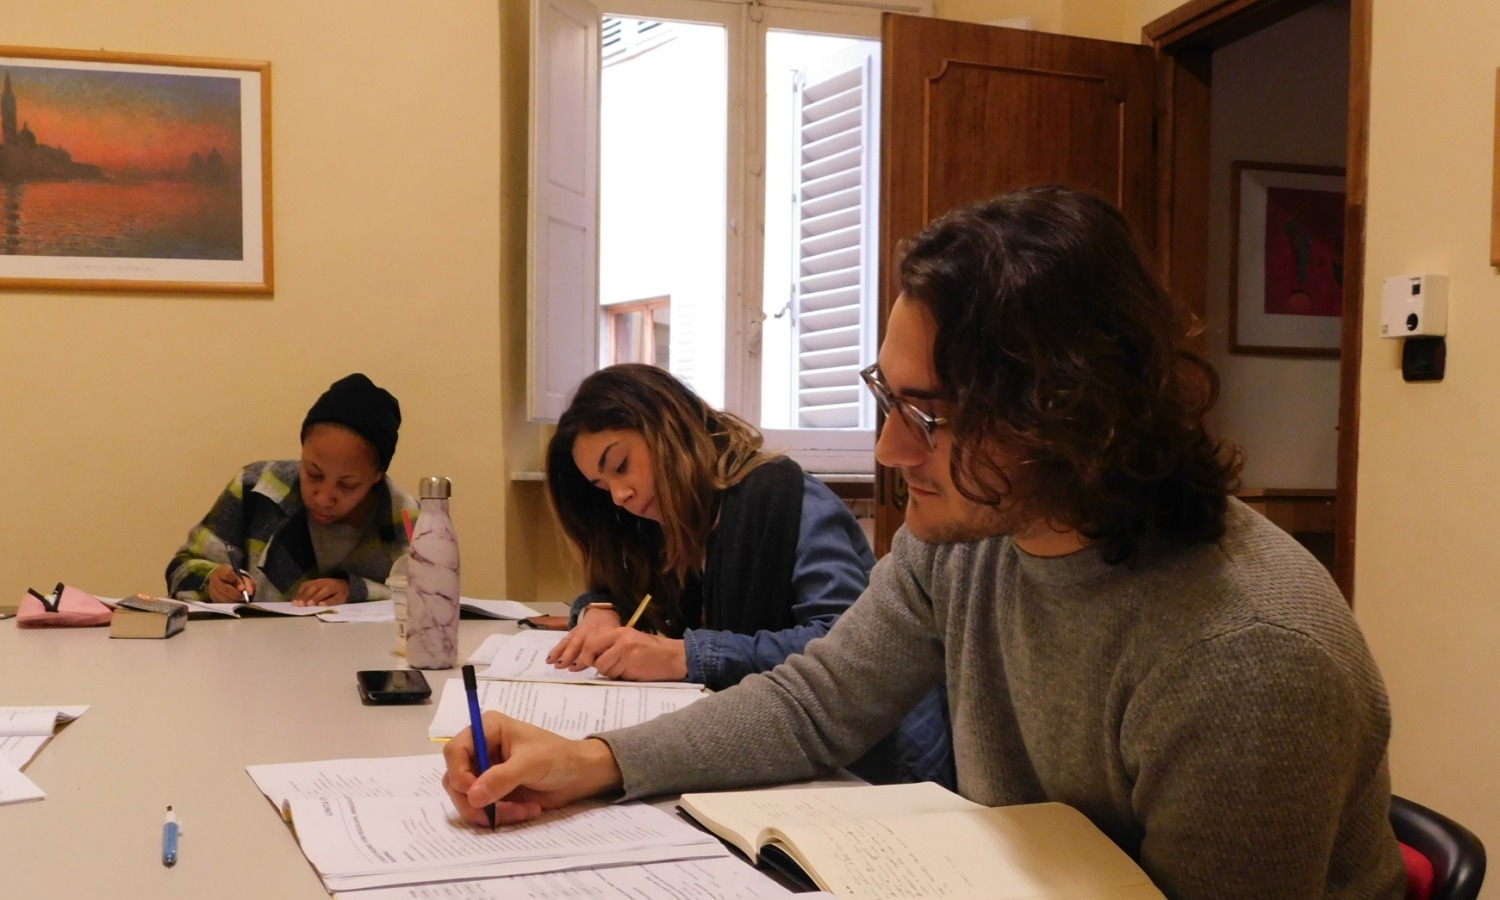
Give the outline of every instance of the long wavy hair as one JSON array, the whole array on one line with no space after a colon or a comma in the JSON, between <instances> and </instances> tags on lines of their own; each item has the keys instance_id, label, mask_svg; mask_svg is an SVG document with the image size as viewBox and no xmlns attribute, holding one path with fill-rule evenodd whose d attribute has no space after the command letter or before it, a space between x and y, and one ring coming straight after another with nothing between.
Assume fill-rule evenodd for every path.
<instances>
[{"instance_id":1,"label":"long wavy hair","mask_svg":"<svg viewBox=\"0 0 1500 900\"><path fill-rule=\"evenodd\" d=\"M546 477L551 507L583 566L588 590L607 594L618 603L633 604L648 592L654 597L646 615L657 631L681 631L681 592L690 575L702 574L710 535L717 523L721 495L774 455L762 452L761 432L738 416L710 407L684 383L661 368L640 364L620 364L600 370L581 381L547 448ZM642 436L652 455L652 474L660 523L635 516L615 506L609 492L596 487L577 469L572 453L577 437L608 430L635 431Z\"/></svg>"},{"instance_id":2,"label":"long wavy hair","mask_svg":"<svg viewBox=\"0 0 1500 900\"><path fill-rule=\"evenodd\" d=\"M1132 560L1147 535L1187 543L1211 542L1222 536L1228 495L1237 487L1243 453L1210 433L1203 419L1218 396L1218 377L1209 362L1185 347L1195 325L1192 315L1174 303L1151 273L1123 215L1106 201L1080 191L1046 185L1017 191L947 214L905 245L898 276L906 298L924 304L937 324L933 358L941 390L953 403L951 472L960 494L977 503L1000 505L1078 532L1100 545L1111 564Z\"/></svg>"}]
</instances>

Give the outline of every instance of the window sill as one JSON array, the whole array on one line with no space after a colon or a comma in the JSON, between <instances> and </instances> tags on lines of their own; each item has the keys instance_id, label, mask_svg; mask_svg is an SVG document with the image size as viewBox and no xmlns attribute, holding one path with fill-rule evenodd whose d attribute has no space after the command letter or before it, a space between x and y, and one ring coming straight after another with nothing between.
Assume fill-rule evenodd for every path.
<instances>
[{"instance_id":1,"label":"window sill","mask_svg":"<svg viewBox=\"0 0 1500 900\"><path fill-rule=\"evenodd\" d=\"M873 473L845 472L811 473L827 485L837 497L845 501L874 501L874 477ZM510 480L517 484L534 484L540 486L545 485L545 473L538 471L517 470L510 473Z\"/></svg>"}]
</instances>

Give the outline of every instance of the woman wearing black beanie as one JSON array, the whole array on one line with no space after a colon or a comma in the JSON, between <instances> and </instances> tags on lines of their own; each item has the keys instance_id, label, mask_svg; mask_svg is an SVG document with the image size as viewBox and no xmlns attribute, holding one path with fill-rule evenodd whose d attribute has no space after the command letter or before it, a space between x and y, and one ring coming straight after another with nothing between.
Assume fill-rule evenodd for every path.
<instances>
[{"instance_id":1,"label":"woman wearing black beanie","mask_svg":"<svg viewBox=\"0 0 1500 900\"><path fill-rule=\"evenodd\" d=\"M401 418L398 400L359 372L337 381L314 403L301 425L301 459L256 462L242 468L202 521L193 527L166 570L168 591L174 598L214 602L238 602L246 598L323 606L389 597L383 583L393 563L408 548L401 512L417 510L416 502L385 475L396 447Z\"/></svg>"}]
</instances>

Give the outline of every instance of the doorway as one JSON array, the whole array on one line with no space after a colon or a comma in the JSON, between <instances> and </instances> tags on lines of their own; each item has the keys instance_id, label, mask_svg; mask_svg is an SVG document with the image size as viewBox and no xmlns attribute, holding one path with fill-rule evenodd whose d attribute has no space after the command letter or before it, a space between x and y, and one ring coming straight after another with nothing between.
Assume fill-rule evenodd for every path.
<instances>
[{"instance_id":1,"label":"doorway","mask_svg":"<svg viewBox=\"0 0 1500 900\"><path fill-rule=\"evenodd\" d=\"M1335 381L1322 390L1336 399L1333 471L1335 488L1330 511L1324 493L1296 488L1270 500L1297 508L1297 520L1333 521L1317 526L1330 545L1326 549L1335 579L1346 598L1353 603L1358 434L1357 391L1360 371L1371 0L1351 0L1347 4L1298 0L1193 0L1145 26L1144 39L1160 54L1159 85L1165 113L1159 146L1163 263L1173 290L1183 297L1199 298L1199 312L1210 323L1224 323L1226 308L1208 308L1212 278L1220 279L1216 296L1223 297L1221 261L1227 247L1210 248L1210 235L1221 234L1228 211L1214 201L1227 191L1231 158L1243 151L1233 148L1236 137L1224 134L1226 122L1235 122L1235 111L1214 108L1213 100L1244 105L1246 96L1214 91L1216 56L1220 75L1241 79L1233 67L1251 65L1254 53L1281 54L1317 40L1315 32L1336 33L1342 24L1347 35L1347 88L1344 105L1342 167L1345 171L1344 236L1339 356L1319 370L1317 361L1230 354L1214 361L1226 378L1265 379L1268 365L1290 361L1301 373ZM1260 145L1258 155L1318 152L1285 135ZM1289 114L1311 114L1307 107L1287 110ZM1286 367L1269 377L1288 377Z\"/></svg>"},{"instance_id":2,"label":"doorway","mask_svg":"<svg viewBox=\"0 0 1500 900\"><path fill-rule=\"evenodd\" d=\"M1193 0L1145 26L1142 44L1128 44L904 16L887 16L884 31L881 248L886 258L895 258L899 240L955 206L1032 183L1057 182L1088 188L1114 201L1146 240L1167 288L1203 318L1208 317L1210 188L1216 175L1211 154L1214 53L1318 5L1318 0ZM1370 0L1349 0L1342 314L1335 328L1343 344L1331 393L1338 396L1333 570L1340 587L1352 602L1361 305L1363 266ZM903 517L905 487L898 472L876 467L876 551L882 553ZM890 273L882 270L882 324L890 311Z\"/></svg>"}]
</instances>

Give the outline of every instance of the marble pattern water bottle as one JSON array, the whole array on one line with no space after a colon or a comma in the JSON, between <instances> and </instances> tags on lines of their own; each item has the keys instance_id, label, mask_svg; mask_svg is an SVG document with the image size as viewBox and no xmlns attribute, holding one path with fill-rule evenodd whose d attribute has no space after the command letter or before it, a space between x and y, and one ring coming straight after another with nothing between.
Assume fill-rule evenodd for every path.
<instances>
[{"instance_id":1,"label":"marble pattern water bottle","mask_svg":"<svg viewBox=\"0 0 1500 900\"><path fill-rule=\"evenodd\" d=\"M419 494L420 511L413 531L408 568L408 620L406 632L407 658L410 667L422 669L450 669L457 663L457 640L460 610L459 551L456 533L449 514L450 479L441 475L422 478Z\"/></svg>"}]
</instances>

